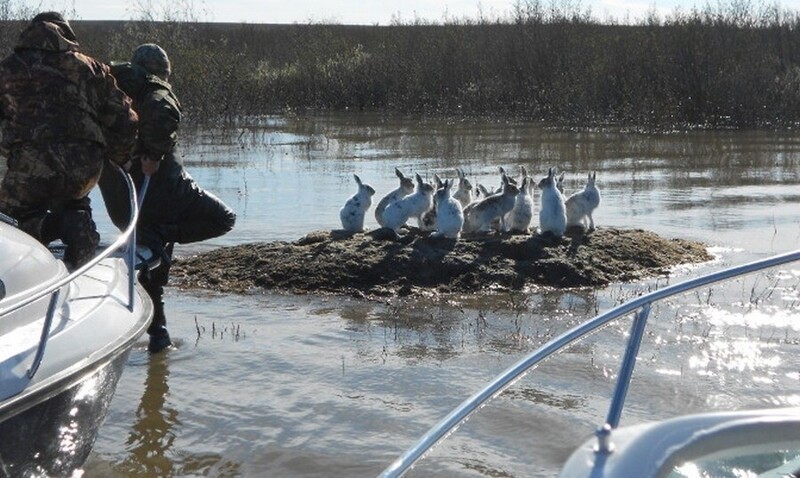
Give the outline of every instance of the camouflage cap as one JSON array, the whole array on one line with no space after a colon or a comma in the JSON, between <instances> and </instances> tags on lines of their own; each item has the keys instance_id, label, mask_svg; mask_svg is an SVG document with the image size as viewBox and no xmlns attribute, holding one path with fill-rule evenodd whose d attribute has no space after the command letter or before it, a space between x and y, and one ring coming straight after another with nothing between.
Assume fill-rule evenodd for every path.
<instances>
[{"instance_id":1,"label":"camouflage cap","mask_svg":"<svg viewBox=\"0 0 800 478\"><path fill-rule=\"evenodd\" d=\"M142 67L150 73L157 76L166 81L171 73L171 65L167 53L158 45L151 43L139 45L135 50L131 59L131 63L136 64Z\"/></svg>"},{"instance_id":2,"label":"camouflage cap","mask_svg":"<svg viewBox=\"0 0 800 478\"><path fill-rule=\"evenodd\" d=\"M31 25L40 22L48 22L57 25L65 38L73 42L78 42L75 34L68 22L60 13L52 11L38 13L31 21Z\"/></svg>"}]
</instances>

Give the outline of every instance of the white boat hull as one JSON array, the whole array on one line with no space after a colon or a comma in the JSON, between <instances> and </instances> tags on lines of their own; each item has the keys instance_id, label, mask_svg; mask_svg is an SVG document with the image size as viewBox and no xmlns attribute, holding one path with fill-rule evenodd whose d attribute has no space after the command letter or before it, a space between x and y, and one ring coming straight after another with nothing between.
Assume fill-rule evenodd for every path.
<instances>
[{"instance_id":1,"label":"white boat hull","mask_svg":"<svg viewBox=\"0 0 800 478\"><path fill-rule=\"evenodd\" d=\"M127 357L139 336L144 332L152 317L152 303L139 285L131 288L131 271L125 259L115 252L56 290L57 294L49 294L26 304L36 294L67 279L68 273L61 262L39 243L13 227L0 223L0 279L5 293L0 297L0 476L67 476L80 467L90 451L106 413ZM48 322L48 310L53 311Z\"/></svg>"}]
</instances>

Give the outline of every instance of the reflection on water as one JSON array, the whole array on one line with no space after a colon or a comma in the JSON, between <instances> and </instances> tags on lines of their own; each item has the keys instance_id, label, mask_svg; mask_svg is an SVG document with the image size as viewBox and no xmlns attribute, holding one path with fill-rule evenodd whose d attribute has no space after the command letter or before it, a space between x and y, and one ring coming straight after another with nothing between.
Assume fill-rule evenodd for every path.
<instances>
[{"instance_id":1,"label":"reflection on water","mask_svg":"<svg viewBox=\"0 0 800 478\"><path fill-rule=\"evenodd\" d=\"M151 357L147 366L147 371L142 398L136 411L136 420L131 429L125 445L131 455L122 464L126 472L142 476L174 476L172 464L168 456L171 452L174 443L176 430L179 426L178 413L167 401L169 390L168 382L169 374L167 353Z\"/></svg>"},{"instance_id":2,"label":"reflection on water","mask_svg":"<svg viewBox=\"0 0 800 478\"><path fill-rule=\"evenodd\" d=\"M90 475L105 476L148 477L167 477L204 475L225 476L239 476L239 465L216 452L202 452L190 450L176 449L176 442L185 426L179 418L179 409L173 404L178 400L170 394L170 351L151 357L143 348L136 351L128 370L144 373L144 382L140 400L128 404L137 406L131 421L120 425L127 431L127 438L119 443L122 459L117 463L99 461L86 469Z\"/></svg>"},{"instance_id":3,"label":"reflection on water","mask_svg":"<svg viewBox=\"0 0 800 478\"><path fill-rule=\"evenodd\" d=\"M710 264L676 268L672 276L600 289L558 290L534 289L523 293L367 302L346 298L261 295L236 296L168 290L167 305L171 334L183 343L163 356L147 357L142 343L136 359L125 371L107 421L86 468L86 476L374 476L452 408L522 356L593 315L656 288L725 266L797 248L800 243L800 134L776 132L682 132L646 134L621 130L567 130L526 123L462 121L358 115L256 119L232 131L200 131L182 138L184 160L193 177L237 210L237 226L230 234L201 244L179 246L178 255L250 241L293 240L312 230L339 228L338 210L352 193L353 171L381 193L397 187L393 169L452 178L458 166L479 183L496 184L498 165L515 172L521 164L537 176L554 164L568 173L567 192L581 188L587 171L596 171L604 200L594 217L599 227L645 228L663 235L705 241L719 258ZM666 301L654 307L621 423L626 424L673 416L678 412L800 404L800 307L797 265ZM631 319L610 325L543 364L478 413L409 476L553 476L572 450L591 434L605 415ZM101 229L108 221L98 212Z\"/></svg>"}]
</instances>

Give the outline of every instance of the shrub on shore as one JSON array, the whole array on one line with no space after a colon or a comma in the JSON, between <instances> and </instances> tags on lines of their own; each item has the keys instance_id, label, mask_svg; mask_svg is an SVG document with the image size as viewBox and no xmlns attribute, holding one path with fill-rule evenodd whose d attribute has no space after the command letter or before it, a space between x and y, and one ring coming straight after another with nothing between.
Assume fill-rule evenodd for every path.
<instances>
[{"instance_id":1,"label":"shrub on shore","mask_svg":"<svg viewBox=\"0 0 800 478\"><path fill-rule=\"evenodd\" d=\"M677 10L663 19L654 14L633 24L597 20L581 8L528 0L517 2L511 19L450 20L440 24L415 21L386 26L213 24L175 15L159 21L148 18L133 22L74 22L86 51L104 60L126 59L137 43L158 42L170 53L174 64L173 83L192 121L216 121L252 115L301 110L373 110L421 114L513 117L582 125L607 123L655 127L788 127L800 122L800 15L773 5L756 5L738 0L688 11ZM12 27L5 22L2 33Z\"/></svg>"}]
</instances>

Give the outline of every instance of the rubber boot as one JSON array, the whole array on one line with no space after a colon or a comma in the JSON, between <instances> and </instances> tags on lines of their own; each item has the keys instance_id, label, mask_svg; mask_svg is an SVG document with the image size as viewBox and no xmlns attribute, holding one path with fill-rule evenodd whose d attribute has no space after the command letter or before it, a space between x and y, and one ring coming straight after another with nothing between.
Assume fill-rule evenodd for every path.
<instances>
[{"instance_id":1,"label":"rubber boot","mask_svg":"<svg viewBox=\"0 0 800 478\"><path fill-rule=\"evenodd\" d=\"M151 353L157 353L172 345L166 326L166 321L163 298L164 286L167 283L170 266L169 262L162 262L159 266L152 270L145 269L139 272L139 281L149 296L153 304L154 312L152 321L147 331L150 337L148 349ZM164 249L165 257L171 257L172 251L172 245L168 244Z\"/></svg>"},{"instance_id":2,"label":"rubber boot","mask_svg":"<svg viewBox=\"0 0 800 478\"><path fill-rule=\"evenodd\" d=\"M160 301L154 301L154 312L153 319L147 330L149 336L148 351L154 354L162 351L172 345L170 337L166 327L166 319L164 311L164 302Z\"/></svg>"}]
</instances>

